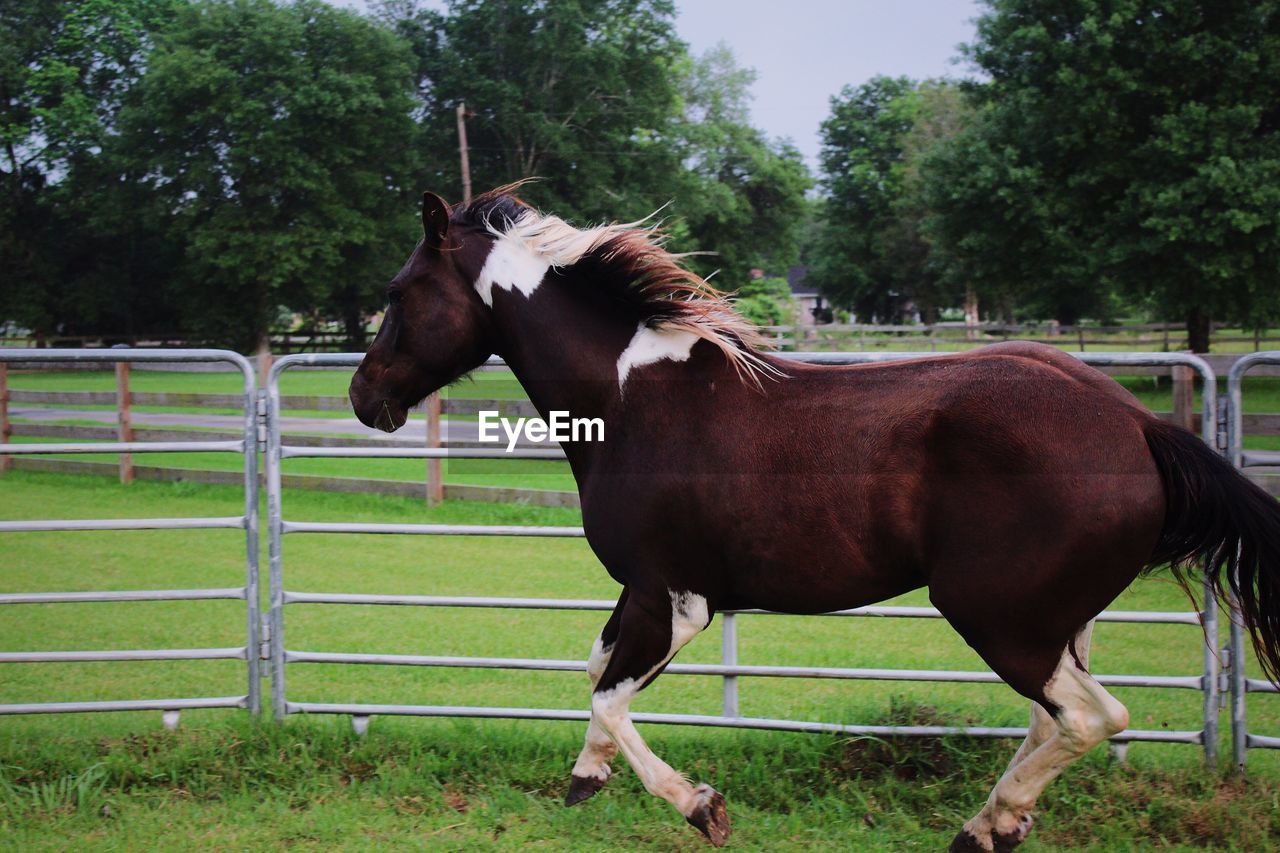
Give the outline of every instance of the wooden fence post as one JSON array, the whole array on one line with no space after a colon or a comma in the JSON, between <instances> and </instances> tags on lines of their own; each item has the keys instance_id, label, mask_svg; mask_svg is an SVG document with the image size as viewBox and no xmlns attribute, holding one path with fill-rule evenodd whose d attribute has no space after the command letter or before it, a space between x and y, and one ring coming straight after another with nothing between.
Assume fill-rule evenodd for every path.
<instances>
[{"instance_id":1,"label":"wooden fence post","mask_svg":"<svg viewBox=\"0 0 1280 853\"><path fill-rule=\"evenodd\" d=\"M9 390L7 382L8 376L8 362L0 362L0 444L9 444L12 431L8 414ZM13 465L12 456L0 455L0 474L12 469Z\"/></svg>"},{"instance_id":2,"label":"wooden fence post","mask_svg":"<svg viewBox=\"0 0 1280 853\"><path fill-rule=\"evenodd\" d=\"M1175 365L1171 368L1173 392L1173 419L1175 423L1195 433L1195 421L1196 409L1194 403L1194 371L1187 365Z\"/></svg>"},{"instance_id":3,"label":"wooden fence post","mask_svg":"<svg viewBox=\"0 0 1280 853\"><path fill-rule=\"evenodd\" d=\"M269 338L265 335L259 341L256 351L259 387L266 389L273 360L272 351Z\"/></svg>"},{"instance_id":4,"label":"wooden fence post","mask_svg":"<svg viewBox=\"0 0 1280 853\"><path fill-rule=\"evenodd\" d=\"M122 442L133 442L133 435L131 421L131 394L129 388L129 378L130 366L128 362L116 362L115 371L117 388L118 440ZM119 458L119 477L122 484L130 484L135 480L132 453L120 453Z\"/></svg>"},{"instance_id":5,"label":"wooden fence post","mask_svg":"<svg viewBox=\"0 0 1280 853\"><path fill-rule=\"evenodd\" d=\"M426 447L431 448L438 448L442 446L441 435L441 423L442 405L440 396L438 392L430 395L426 401ZM426 497L428 505L433 506L440 504L444 497L441 460L437 458L427 459L427 478Z\"/></svg>"}]
</instances>

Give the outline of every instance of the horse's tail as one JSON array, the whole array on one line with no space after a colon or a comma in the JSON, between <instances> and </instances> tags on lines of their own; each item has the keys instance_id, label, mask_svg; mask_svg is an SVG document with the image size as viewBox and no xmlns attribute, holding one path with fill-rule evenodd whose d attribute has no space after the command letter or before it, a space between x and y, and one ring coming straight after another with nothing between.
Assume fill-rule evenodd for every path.
<instances>
[{"instance_id":1,"label":"horse's tail","mask_svg":"<svg viewBox=\"0 0 1280 853\"><path fill-rule=\"evenodd\" d=\"M1145 427L1145 436L1163 484L1167 505L1164 526L1149 565L1170 563L1177 581L1191 594L1190 572L1205 558L1205 572L1219 601L1223 600L1228 586L1234 596L1265 674L1274 683L1280 683L1280 504L1192 433L1168 423L1153 420Z\"/></svg>"}]
</instances>

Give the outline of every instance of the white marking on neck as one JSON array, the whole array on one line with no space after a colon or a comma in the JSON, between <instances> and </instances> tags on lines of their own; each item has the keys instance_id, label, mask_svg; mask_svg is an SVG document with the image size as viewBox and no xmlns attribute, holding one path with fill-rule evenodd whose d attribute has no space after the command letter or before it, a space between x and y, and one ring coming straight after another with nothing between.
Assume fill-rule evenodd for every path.
<instances>
[{"instance_id":1,"label":"white marking on neck","mask_svg":"<svg viewBox=\"0 0 1280 853\"><path fill-rule=\"evenodd\" d=\"M625 383L630 372L634 369L666 359L679 362L688 360L692 347L700 339L697 335L689 331L677 329L652 329L641 323L627 346L618 358L617 365L618 380L620 392L624 389Z\"/></svg>"},{"instance_id":2,"label":"white marking on neck","mask_svg":"<svg viewBox=\"0 0 1280 853\"><path fill-rule=\"evenodd\" d=\"M538 254L523 241L504 235L493 243L484 265L475 283L475 288L486 305L492 307L494 285L509 291L518 290L528 299L539 286L551 265L548 259Z\"/></svg>"}]
</instances>

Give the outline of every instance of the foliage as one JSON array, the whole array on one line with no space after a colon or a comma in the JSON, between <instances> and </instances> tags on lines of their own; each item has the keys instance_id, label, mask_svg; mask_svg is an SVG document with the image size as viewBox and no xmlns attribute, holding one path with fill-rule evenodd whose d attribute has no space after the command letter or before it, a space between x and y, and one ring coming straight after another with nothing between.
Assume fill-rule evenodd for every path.
<instances>
[{"instance_id":1,"label":"foliage","mask_svg":"<svg viewBox=\"0 0 1280 853\"><path fill-rule=\"evenodd\" d=\"M535 204L580 223L610 219L637 219L663 207L673 248L708 253L690 260L704 275L716 271L732 285L745 280L753 266L781 271L796 260L803 196L810 183L800 155L789 143L771 141L749 124L749 90L755 72L738 67L731 52L722 45L692 60L674 34L672 5L664 0L597 0L587 3L540 3L529 0L457 0L443 13L421 9L411 2L384 2L378 15L414 46L418 69L423 134L434 177L442 187L458 186L455 105L465 102L469 111L468 135L472 181L477 190L538 176L523 192Z\"/></svg>"},{"instance_id":2,"label":"foliage","mask_svg":"<svg viewBox=\"0 0 1280 853\"><path fill-rule=\"evenodd\" d=\"M822 125L823 145L821 159L826 197L809 276L834 304L855 307L859 314L888 318L900 313L903 295L891 284L889 266L879 242L893 221L893 205L902 195L905 175L904 140L913 127L919 101L912 96L916 85L907 78L877 77L856 88L847 86L831 100L832 114Z\"/></svg>"},{"instance_id":3,"label":"foliage","mask_svg":"<svg viewBox=\"0 0 1280 853\"><path fill-rule=\"evenodd\" d=\"M1070 310L1088 310L1110 287L1149 301L1163 313L1187 317L1194 349L1205 349L1210 316L1261 325L1280 310L1280 69L1280 4L1272 0L1221 3L1077 0L989 0L969 56L991 79L978 93L982 113L933 161L930 181L939 218L933 233L944 248L950 277L1013 293L1047 285Z\"/></svg>"},{"instance_id":4,"label":"foliage","mask_svg":"<svg viewBox=\"0 0 1280 853\"><path fill-rule=\"evenodd\" d=\"M0 316L39 331L75 331L79 326L101 324L128 332L137 323L163 322L163 305L133 314L126 309L140 267L156 268L171 253L154 244L139 198L107 171L105 149L111 145L122 101L142 72L153 35L170 18L178 0L5 0L0 6L0 88L7 94L0 106L0 194L0 261L8 283L0 292ZM95 227L110 217L115 224L103 234Z\"/></svg>"},{"instance_id":5,"label":"foliage","mask_svg":"<svg viewBox=\"0 0 1280 853\"><path fill-rule=\"evenodd\" d=\"M657 207L651 181L678 170L680 161L665 135L678 105L675 69L684 52L673 26L674 7L669 0L584 0L570 3L529 0L450 0L444 12L419 8L413 3L382 4L379 15L414 49L424 148L431 153L424 178L439 189L459 187L455 107L465 102L472 115L468 122L471 177L477 191L538 175L542 180L524 189L531 202L577 221L642 217Z\"/></svg>"},{"instance_id":6,"label":"foliage","mask_svg":"<svg viewBox=\"0 0 1280 853\"><path fill-rule=\"evenodd\" d=\"M756 77L752 70L740 68L727 46L721 44L689 63L682 85L684 109L673 130L684 169L675 173L671 192L676 248L708 253L690 260L702 274L718 273L721 287L750 289L749 275L753 268L781 274L798 260L800 236L806 223L804 195L811 183L800 153L787 141L772 141L749 124L749 87ZM760 304L766 315L783 309L769 309Z\"/></svg>"},{"instance_id":7,"label":"foliage","mask_svg":"<svg viewBox=\"0 0 1280 853\"><path fill-rule=\"evenodd\" d=\"M808 178L799 154L787 143L770 141L749 124L747 88L754 77L723 48L695 62L675 34L670 0L452 0L443 11L422 8L416 0L386 0L368 18L312 0L34 0L0 0L0 85L12 94L0 108L1 259L11 282L0 293L0 318L34 329L37 335L163 332L247 349L289 314L309 325L339 321L358 348L385 281L414 239L417 191L458 186L455 106L468 103L472 177L477 190L539 175L524 191L533 203L581 224L604 219L639 219L664 206L673 248L715 252L691 263L733 286L757 266L780 272L794 262Z\"/></svg>"},{"instance_id":8,"label":"foliage","mask_svg":"<svg viewBox=\"0 0 1280 853\"><path fill-rule=\"evenodd\" d=\"M736 291L734 303L737 310L750 321L758 326L781 325L794 322L796 307L787 279L762 277L747 280L745 284Z\"/></svg>"},{"instance_id":9,"label":"foliage","mask_svg":"<svg viewBox=\"0 0 1280 853\"><path fill-rule=\"evenodd\" d=\"M379 287L412 235L407 183L413 168L408 56L391 34L355 14L309 0L281 7L265 0L205 2L183 10L169 35L162 38L122 117L124 149L171 212L170 237L182 240L184 258L177 284L186 321L193 329L248 347L264 335L283 305L300 311L339 313L357 338L365 311L377 304Z\"/></svg>"}]
</instances>

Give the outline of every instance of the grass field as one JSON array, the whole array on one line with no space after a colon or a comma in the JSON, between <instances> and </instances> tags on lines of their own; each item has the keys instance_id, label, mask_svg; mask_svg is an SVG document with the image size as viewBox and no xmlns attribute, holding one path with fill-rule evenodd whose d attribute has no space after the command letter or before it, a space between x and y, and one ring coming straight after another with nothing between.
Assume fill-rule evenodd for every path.
<instances>
[{"instance_id":1,"label":"grass field","mask_svg":"<svg viewBox=\"0 0 1280 853\"><path fill-rule=\"evenodd\" d=\"M593 801L568 811L558 805L581 738L581 724L376 718L365 740L353 737L345 719L316 718L252 726L239 711L188 712L178 733L164 732L157 713L0 718L0 847L19 849L166 848L193 844L223 848L478 849L532 844L551 849L698 849L703 843L666 805L648 798L627 768ZM1015 745L962 740L896 741L644 726L652 745L676 766L726 792L737 831L730 845L744 849L857 848L863 849L940 848L981 802ZM1030 848L1203 846L1274 849L1280 841L1280 754L1253 751L1248 784L1205 772L1196 747L1134 744L1126 767L1110 765L1101 749L1048 790ZM292 590L610 598L618 591L582 541L299 535L285 539L286 586ZM583 659L604 614L290 605L286 645L297 650ZM0 586L6 591L236 586L243 580L240 531L4 534ZM11 605L0 623L0 648L10 650L233 646L243 643L243 605L237 602ZM1025 723L1027 704L1004 686L742 679L743 714L845 722ZM983 666L943 623L931 621L741 616L739 660L750 664L979 669ZM299 664L289 667L289 699L582 708L588 699L582 674ZM216 661L2 665L0 695L8 702L241 694L244 689L242 663ZM13 472L0 479L0 518L239 514L242 498L235 488L140 482L125 488L104 479ZM299 492L285 494L285 517L292 519L577 524L576 511L450 502L431 510L412 500ZM1193 627L1103 624L1095 634L1094 671L1108 673L1194 674L1200 670L1200 637ZM1138 728L1199 728L1200 696L1195 691L1116 689ZM636 711L719 713L720 679L668 674L641 695ZM1135 585L1114 606L1127 609L1187 609L1172 583L1158 577ZM1280 732L1280 696L1250 699L1253 731ZM717 662L720 634L715 625L680 655L683 662ZM899 603L926 603L915 592Z\"/></svg>"}]
</instances>

